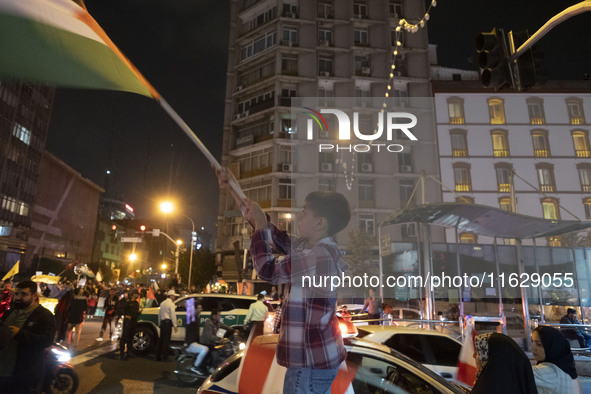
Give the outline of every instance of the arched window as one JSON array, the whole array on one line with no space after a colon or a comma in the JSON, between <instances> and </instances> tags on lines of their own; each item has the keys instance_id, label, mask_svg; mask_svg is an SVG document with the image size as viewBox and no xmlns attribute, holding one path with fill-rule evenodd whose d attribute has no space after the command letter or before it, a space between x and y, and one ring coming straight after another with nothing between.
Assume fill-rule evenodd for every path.
<instances>
[{"instance_id":1,"label":"arched window","mask_svg":"<svg viewBox=\"0 0 591 394\"><path fill-rule=\"evenodd\" d=\"M591 192L591 163L581 163L577 165L578 173L581 187L581 191L586 193Z\"/></svg>"},{"instance_id":2,"label":"arched window","mask_svg":"<svg viewBox=\"0 0 591 394\"><path fill-rule=\"evenodd\" d=\"M543 192L553 192L556 190L554 174L553 168L554 169L553 165L548 163L540 163L536 164L536 168L538 176L539 186L539 190Z\"/></svg>"},{"instance_id":3,"label":"arched window","mask_svg":"<svg viewBox=\"0 0 591 394\"><path fill-rule=\"evenodd\" d=\"M452 97L447 100L448 104L449 118L449 124L465 124L464 107L464 99L457 97Z\"/></svg>"},{"instance_id":4,"label":"arched window","mask_svg":"<svg viewBox=\"0 0 591 394\"><path fill-rule=\"evenodd\" d=\"M499 98L492 98L488 100L488 104L490 120L490 124L506 124L505 116L504 105L504 100Z\"/></svg>"},{"instance_id":5,"label":"arched window","mask_svg":"<svg viewBox=\"0 0 591 394\"><path fill-rule=\"evenodd\" d=\"M583 108L583 103L582 99L578 98L567 98L566 101L567 110L569 117L571 125L578 125L585 124L585 118Z\"/></svg>"},{"instance_id":6,"label":"arched window","mask_svg":"<svg viewBox=\"0 0 591 394\"><path fill-rule=\"evenodd\" d=\"M543 103L543 99L534 97L526 99L528 107L528 111L531 125L540 125L545 124L545 113Z\"/></svg>"},{"instance_id":7,"label":"arched window","mask_svg":"<svg viewBox=\"0 0 591 394\"><path fill-rule=\"evenodd\" d=\"M451 142L452 154L453 157L467 157L468 155L467 133L466 130L456 129L450 131Z\"/></svg>"},{"instance_id":8,"label":"arched window","mask_svg":"<svg viewBox=\"0 0 591 394\"><path fill-rule=\"evenodd\" d=\"M454 163L453 166L455 185L455 190L461 192L471 191L472 189L471 179L470 166L468 163Z\"/></svg>"},{"instance_id":9,"label":"arched window","mask_svg":"<svg viewBox=\"0 0 591 394\"><path fill-rule=\"evenodd\" d=\"M495 167L498 189L499 192L511 192L511 181L510 179L513 168L510 163L495 163Z\"/></svg>"},{"instance_id":10,"label":"arched window","mask_svg":"<svg viewBox=\"0 0 591 394\"><path fill-rule=\"evenodd\" d=\"M548 132L545 130L535 130L531 132L534 154L535 157L550 157L550 149L548 137Z\"/></svg>"},{"instance_id":11,"label":"arched window","mask_svg":"<svg viewBox=\"0 0 591 394\"><path fill-rule=\"evenodd\" d=\"M511 212L513 211L510 197L503 197L499 198L499 205L500 209L504 211Z\"/></svg>"},{"instance_id":12,"label":"arched window","mask_svg":"<svg viewBox=\"0 0 591 394\"><path fill-rule=\"evenodd\" d=\"M583 199L583 201L586 219L591 220L591 197L587 197Z\"/></svg>"},{"instance_id":13,"label":"arched window","mask_svg":"<svg viewBox=\"0 0 591 394\"><path fill-rule=\"evenodd\" d=\"M574 146L575 156L584 158L591 157L591 151L589 141L588 132L583 130L576 130L571 132Z\"/></svg>"},{"instance_id":14,"label":"arched window","mask_svg":"<svg viewBox=\"0 0 591 394\"><path fill-rule=\"evenodd\" d=\"M508 136L508 132L504 130L494 130L491 132L493 147L493 156L498 157L507 157L510 155L509 146Z\"/></svg>"},{"instance_id":15,"label":"arched window","mask_svg":"<svg viewBox=\"0 0 591 394\"><path fill-rule=\"evenodd\" d=\"M542 205L543 212L543 216L545 219L558 220L560 219L559 203L558 199L546 197L540 200Z\"/></svg>"}]
</instances>

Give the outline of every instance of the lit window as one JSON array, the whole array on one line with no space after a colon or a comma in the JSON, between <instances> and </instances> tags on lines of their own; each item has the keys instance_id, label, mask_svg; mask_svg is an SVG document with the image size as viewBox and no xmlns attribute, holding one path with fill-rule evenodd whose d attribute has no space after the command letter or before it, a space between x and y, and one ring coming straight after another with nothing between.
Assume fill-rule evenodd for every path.
<instances>
[{"instance_id":1,"label":"lit window","mask_svg":"<svg viewBox=\"0 0 591 394\"><path fill-rule=\"evenodd\" d=\"M534 157L550 157L550 150L547 131L539 130L535 130L537 131L532 131L532 138L534 153Z\"/></svg>"},{"instance_id":2,"label":"lit window","mask_svg":"<svg viewBox=\"0 0 591 394\"><path fill-rule=\"evenodd\" d=\"M545 163L540 164L536 165L537 172L538 174L539 188L541 192L551 192L555 191L555 184L553 170L553 166Z\"/></svg>"},{"instance_id":3,"label":"lit window","mask_svg":"<svg viewBox=\"0 0 591 394\"><path fill-rule=\"evenodd\" d=\"M508 134L507 131L500 130L496 130L492 132L493 152L494 157L508 157L510 153L509 150Z\"/></svg>"},{"instance_id":4,"label":"lit window","mask_svg":"<svg viewBox=\"0 0 591 394\"><path fill-rule=\"evenodd\" d=\"M577 98L570 98L566 100L567 110L569 117L571 125L580 125L585 123L585 118L583 110L582 100Z\"/></svg>"},{"instance_id":5,"label":"lit window","mask_svg":"<svg viewBox=\"0 0 591 394\"><path fill-rule=\"evenodd\" d=\"M13 135L23 142L24 143L28 145L30 145L31 139L31 134L30 130L29 130L23 126L17 123L15 123L13 130Z\"/></svg>"},{"instance_id":6,"label":"lit window","mask_svg":"<svg viewBox=\"0 0 591 394\"><path fill-rule=\"evenodd\" d=\"M510 197L503 197L499 199L499 206L501 210L509 212L512 212L513 210Z\"/></svg>"},{"instance_id":7,"label":"lit window","mask_svg":"<svg viewBox=\"0 0 591 394\"><path fill-rule=\"evenodd\" d=\"M589 143L588 133L585 131L572 131L572 135L574 147L576 157L591 157L591 151Z\"/></svg>"},{"instance_id":8,"label":"lit window","mask_svg":"<svg viewBox=\"0 0 591 394\"><path fill-rule=\"evenodd\" d=\"M591 220L591 197L588 197L583 200L583 201L586 219Z\"/></svg>"},{"instance_id":9,"label":"lit window","mask_svg":"<svg viewBox=\"0 0 591 394\"><path fill-rule=\"evenodd\" d=\"M543 212L544 219L558 220L560 219L560 215L559 211L558 200L551 198L545 198L541 200Z\"/></svg>"},{"instance_id":10,"label":"lit window","mask_svg":"<svg viewBox=\"0 0 591 394\"><path fill-rule=\"evenodd\" d=\"M511 184L510 177L512 170L512 165L504 163L500 163L495 166L496 174L498 189L499 192L511 192Z\"/></svg>"},{"instance_id":11,"label":"lit window","mask_svg":"<svg viewBox=\"0 0 591 394\"><path fill-rule=\"evenodd\" d=\"M457 191L463 192L472 190L470 169L469 165L464 163L455 163L453 169L454 171L455 189Z\"/></svg>"},{"instance_id":12,"label":"lit window","mask_svg":"<svg viewBox=\"0 0 591 394\"><path fill-rule=\"evenodd\" d=\"M360 213L359 216L359 229L371 235L375 235L375 216L372 214L364 214Z\"/></svg>"},{"instance_id":13,"label":"lit window","mask_svg":"<svg viewBox=\"0 0 591 394\"><path fill-rule=\"evenodd\" d=\"M463 99L457 98L451 98L453 99L448 99L448 103L449 119L450 124L465 124L464 113L464 104Z\"/></svg>"},{"instance_id":14,"label":"lit window","mask_svg":"<svg viewBox=\"0 0 591 394\"><path fill-rule=\"evenodd\" d=\"M545 114L543 104L543 99L532 98L527 100L528 110L530 120L530 124L535 125L540 125L545 124Z\"/></svg>"},{"instance_id":15,"label":"lit window","mask_svg":"<svg viewBox=\"0 0 591 394\"><path fill-rule=\"evenodd\" d=\"M452 151L452 157L468 157L468 151L467 138L466 131L462 130L454 130L450 131Z\"/></svg>"},{"instance_id":16,"label":"lit window","mask_svg":"<svg viewBox=\"0 0 591 394\"><path fill-rule=\"evenodd\" d=\"M591 192L591 164L586 163L577 165L580 183L582 192Z\"/></svg>"},{"instance_id":17,"label":"lit window","mask_svg":"<svg viewBox=\"0 0 591 394\"><path fill-rule=\"evenodd\" d=\"M554 247L561 247L562 245L562 240L561 236L552 236L547 238L548 244L549 246Z\"/></svg>"},{"instance_id":18,"label":"lit window","mask_svg":"<svg viewBox=\"0 0 591 394\"><path fill-rule=\"evenodd\" d=\"M491 124L505 124L505 118L504 103L502 99L489 99L488 102L490 121Z\"/></svg>"},{"instance_id":19,"label":"lit window","mask_svg":"<svg viewBox=\"0 0 591 394\"><path fill-rule=\"evenodd\" d=\"M461 233L459 236L460 243L469 244L476 244L477 242L477 236L476 234L468 233Z\"/></svg>"}]
</instances>

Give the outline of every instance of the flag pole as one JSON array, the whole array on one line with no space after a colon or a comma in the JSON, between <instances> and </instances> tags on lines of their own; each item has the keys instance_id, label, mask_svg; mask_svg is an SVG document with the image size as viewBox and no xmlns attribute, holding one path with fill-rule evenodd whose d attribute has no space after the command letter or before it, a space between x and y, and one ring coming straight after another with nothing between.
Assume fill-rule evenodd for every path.
<instances>
[{"instance_id":1,"label":"flag pole","mask_svg":"<svg viewBox=\"0 0 591 394\"><path fill-rule=\"evenodd\" d=\"M207 159L217 171L222 171L222 166L182 118L178 114L166 101L161 95L160 97L156 98L157 101L165 111L181 129L194 143L200 151L204 154ZM246 196L236 181L234 177L230 177L228 182L230 186L242 202L246 201Z\"/></svg>"}]
</instances>

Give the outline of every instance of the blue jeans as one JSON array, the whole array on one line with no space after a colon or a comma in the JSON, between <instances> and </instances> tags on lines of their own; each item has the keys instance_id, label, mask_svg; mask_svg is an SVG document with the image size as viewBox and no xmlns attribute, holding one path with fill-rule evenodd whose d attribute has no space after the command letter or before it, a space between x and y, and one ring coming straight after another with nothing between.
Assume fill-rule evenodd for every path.
<instances>
[{"instance_id":1,"label":"blue jeans","mask_svg":"<svg viewBox=\"0 0 591 394\"><path fill-rule=\"evenodd\" d=\"M331 386L336 377L339 367L331 369L301 368L287 368L284 381L283 394L330 394Z\"/></svg>"}]
</instances>

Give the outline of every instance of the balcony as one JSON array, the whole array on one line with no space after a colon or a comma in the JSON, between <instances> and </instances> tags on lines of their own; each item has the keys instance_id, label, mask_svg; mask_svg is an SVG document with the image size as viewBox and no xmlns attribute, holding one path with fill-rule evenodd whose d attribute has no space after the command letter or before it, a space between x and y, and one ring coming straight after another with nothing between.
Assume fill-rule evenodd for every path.
<instances>
[{"instance_id":1,"label":"balcony","mask_svg":"<svg viewBox=\"0 0 591 394\"><path fill-rule=\"evenodd\" d=\"M507 149L493 149L493 156L496 157L508 157L509 155L509 150Z\"/></svg>"},{"instance_id":2,"label":"balcony","mask_svg":"<svg viewBox=\"0 0 591 394\"><path fill-rule=\"evenodd\" d=\"M537 157L550 157L550 153L549 150L545 149L534 149L534 156Z\"/></svg>"},{"instance_id":3,"label":"balcony","mask_svg":"<svg viewBox=\"0 0 591 394\"><path fill-rule=\"evenodd\" d=\"M511 185L509 184L504 183L500 183L499 185L498 183L498 191L501 192L510 192L511 190Z\"/></svg>"},{"instance_id":4,"label":"balcony","mask_svg":"<svg viewBox=\"0 0 591 394\"><path fill-rule=\"evenodd\" d=\"M531 117L530 120L530 124L533 125L541 125L545 124L545 118L541 117Z\"/></svg>"},{"instance_id":5,"label":"balcony","mask_svg":"<svg viewBox=\"0 0 591 394\"><path fill-rule=\"evenodd\" d=\"M449 123L453 125L465 124L465 120L464 117L450 117L449 119Z\"/></svg>"},{"instance_id":6,"label":"balcony","mask_svg":"<svg viewBox=\"0 0 591 394\"><path fill-rule=\"evenodd\" d=\"M554 185L548 184L541 184L540 187L540 191L545 192L554 192Z\"/></svg>"},{"instance_id":7,"label":"balcony","mask_svg":"<svg viewBox=\"0 0 591 394\"><path fill-rule=\"evenodd\" d=\"M256 176L261 175L267 174L272 172L272 167L270 166L266 166L268 167L264 167L248 171L242 171L241 174L240 179L242 179Z\"/></svg>"},{"instance_id":8,"label":"balcony","mask_svg":"<svg viewBox=\"0 0 591 394\"><path fill-rule=\"evenodd\" d=\"M584 150L575 150L575 153L576 157L583 158L587 158L591 157L591 151L590 151L586 149Z\"/></svg>"},{"instance_id":9,"label":"balcony","mask_svg":"<svg viewBox=\"0 0 591 394\"><path fill-rule=\"evenodd\" d=\"M252 105L249 108L249 113L251 114L263 111L264 110L270 108L274 106L274 99L267 99L269 100L262 101Z\"/></svg>"},{"instance_id":10,"label":"balcony","mask_svg":"<svg viewBox=\"0 0 591 394\"><path fill-rule=\"evenodd\" d=\"M278 199L277 202L277 207L286 208L291 208L292 206L292 200L290 199Z\"/></svg>"},{"instance_id":11,"label":"balcony","mask_svg":"<svg viewBox=\"0 0 591 394\"><path fill-rule=\"evenodd\" d=\"M455 191L462 192L468 192L472 190L471 188L471 184L456 184L455 187Z\"/></svg>"},{"instance_id":12,"label":"balcony","mask_svg":"<svg viewBox=\"0 0 591 394\"><path fill-rule=\"evenodd\" d=\"M280 97L279 100L279 105L281 106L290 107L291 105L291 103L292 97Z\"/></svg>"},{"instance_id":13,"label":"balcony","mask_svg":"<svg viewBox=\"0 0 591 394\"><path fill-rule=\"evenodd\" d=\"M581 191L584 192L591 192L591 184L585 184L581 185Z\"/></svg>"},{"instance_id":14,"label":"balcony","mask_svg":"<svg viewBox=\"0 0 591 394\"><path fill-rule=\"evenodd\" d=\"M468 150L466 149L452 149L452 156L455 157L468 157Z\"/></svg>"},{"instance_id":15,"label":"balcony","mask_svg":"<svg viewBox=\"0 0 591 394\"><path fill-rule=\"evenodd\" d=\"M570 124L573 125L581 125L585 124L585 118L580 116L578 117L571 117L570 120Z\"/></svg>"}]
</instances>

